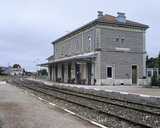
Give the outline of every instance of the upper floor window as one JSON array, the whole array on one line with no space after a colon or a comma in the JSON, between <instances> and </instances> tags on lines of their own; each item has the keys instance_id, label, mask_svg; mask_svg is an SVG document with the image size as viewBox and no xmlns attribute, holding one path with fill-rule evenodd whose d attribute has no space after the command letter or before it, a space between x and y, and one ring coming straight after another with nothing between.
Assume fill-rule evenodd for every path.
<instances>
[{"instance_id":1,"label":"upper floor window","mask_svg":"<svg viewBox=\"0 0 160 128\"><path fill-rule=\"evenodd\" d=\"M92 46L92 39L90 35L88 37L89 45L88 49L91 50Z\"/></svg>"},{"instance_id":2,"label":"upper floor window","mask_svg":"<svg viewBox=\"0 0 160 128\"><path fill-rule=\"evenodd\" d=\"M91 37L89 36L88 35L88 40L91 41Z\"/></svg>"},{"instance_id":3,"label":"upper floor window","mask_svg":"<svg viewBox=\"0 0 160 128\"><path fill-rule=\"evenodd\" d=\"M55 55L55 44L53 44L53 55Z\"/></svg>"},{"instance_id":4,"label":"upper floor window","mask_svg":"<svg viewBox=\"0 0 160 128\"><path fill-rule=\"evenodd\" d=\"M76 44L75 42L76 46L76 50L80 49L79 48L79 41L80 40L76 39Z\"/></svg>"},{"instance_id":5,"label":"upper floor window","mask_svg":"<svg viewBox=\"0 0 160 128\"><path fill-rule=\"evenodd\" d=\"M122 38L121 41L121 43L124 43L124 38Z\"/></svg>"},{"instance_id":6,"label":"upper floor window","mask_svg":"<svg viewBox=\"0 0 160 128\"><path fill-rule=\"evenodd\" d=\"M61 51L61 55L64 55L64 46L62 46Z\"/></svg>"},{"instance_id":7,"label":"upper floor window","mask_svg":"<svg viewBox=\"0 0 160 128\"><path fill-rule=\"evenodd\" d=\"M124 43L125 39L125 37L123 35L121 38L121 43Z\"/></svg>"},{"instance_id":8,"label":"upper floor window","mask_svg":"<svg viewBox=\"0 0 160 128\"><path fill-rule=\"evenodd\" d=\"M118 37L114 40L117 42L119 42L119 37Z\"/></svg>"},{"instance_id":9,"label":"upper floor window","mask_svg":"<svg viewBox=\"0 0 160 128\"><path fill-rule=\"evenodd\" d=\"M113 39L114 42L117 42L124 43L125 39L126 38L122 35L119 35L114 38Z\"/></svg>"}]
</instances>

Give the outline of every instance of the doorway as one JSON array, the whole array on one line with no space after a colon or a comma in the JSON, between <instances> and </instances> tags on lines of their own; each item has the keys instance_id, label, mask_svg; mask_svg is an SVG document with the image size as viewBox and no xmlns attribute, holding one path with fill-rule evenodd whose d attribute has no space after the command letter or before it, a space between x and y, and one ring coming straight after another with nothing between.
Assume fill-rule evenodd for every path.
<instances>
[{"instance_id":1,"label":"doorway","mask_svg":"<svg viewBox=\"0 0 160 128\"><path fill-rule=\"evenodd\" d=\"M138 65L132 65L132 84L137 84L138 73L137 66Z\"/></svg>"},{"instance_id":2,"label":"doorway","mask_svg":"<svg viewBox=\"0 0 160 128\"><path fill-rule=\"evenodd\" d=\"M69 62L68 67L68 83L71 83L71 64Z\"/></svg>"},{"instance_id":3,"label":"doorway","mask_svg":"<svg viewBox=\"0 0 160 128\"><path fill-rule=\"evenodd\" d=\"M87 63L88 73L88 85L91 85L91 81L92 73L92 64L91 63Z\"/></svg>"},{"instance_id":4,"label":"doorway","mask_svg":"<svg viewBox=\"0 0 160 128\"><path fill-rule=\"evenodd\" d=\"M58 66L59 65L55 64L55 79L57 82L58 78Z\"/></svg>"},{"instance_id":5,"label":"doorway","mask_svg":"<svg viewBox=\"0 0 160 128\"><path fill-rule=\"evenodd\" d=\"M76 75L76 80L77 84L80 84L80 79L81 81L80 74L81 76L80 71L80 64L77 64L76 62L75 66L76 70L75 69Z\"/></svg>"},{"instance_id":6,"label":"doorway","mask_svg":"<svg viewBox=\"0 0 160 128\"><path fill-rule=\"evenodd\" d=\"M62 73L61 71L62 75L62 82L64 82L64 64L62 64L62 71L61 69Z\"/></svg>"}]
</instances>

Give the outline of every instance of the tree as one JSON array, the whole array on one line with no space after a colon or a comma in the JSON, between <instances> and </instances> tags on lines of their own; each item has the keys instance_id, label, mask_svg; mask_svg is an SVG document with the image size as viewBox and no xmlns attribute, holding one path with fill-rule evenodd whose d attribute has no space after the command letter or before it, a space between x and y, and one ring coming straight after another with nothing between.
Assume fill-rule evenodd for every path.
<instances>
[{"instance_id":1,"label":"tree","mask_svg":"<svg viewBox=\"0 0 160 128\"><path fill-rule=\"evenodd\" d=\"M1 66L0 69L0 75L2 75L3 70Z\"/></svg>"},{"instance_id":2,"label":"tree","mask_svg":"<svg viewBox=\"0 0 160 128\"><path fill-rule=\"evenodd\" d=\"M155 65L156 60L157 59L152 57L150 58L149 59L147 55L146 62L147 68L155 68L156 64Z\"/></svg>"},{"instance_id":3,"label":"tree","mask_svg":"<svg viewBox=\"0 0 160 128\"><path fill-rule=\"evenodd\" d=\"M157 64L158 62L159 73L160 75L160 51L158 57L158 61Z\"/></svg>"},{"instance_id":4,"label":"tree","mask_svg":"<svg viewBox=\"0 0 160 128\"><path fill-rule=\"evenodd\" d=\"M156 68L160 68L160 52L157 58L155 58L155 66Z\"/></svg>"},{"instance_id":5,"label":"tree","mask_svg":"<svg viewBox=\"0 0 160 128\"><path fill-rule=\"evenodd\" d=\"M148 56L146 57L146 66L147 66L147 68L158 68L158 71L160 75L160 51L157 57L154 58L153 57L150 58ZM157 79L160 79L160 76ZM154 78L153 78L153 81L154 81ZM154 76L155 77L155 76Z\"/></svg>"},{"instance_id":6,"label":"tree","mask_svg":"<svg viewBox=\"0 0 160 128\"><path fill-rule=\"evenodd\" d=\"M5 71L6 69L4 67L0 67L0 75L6 75Z\"/></svg>"},{"instance_id":7,"label":"tree","mask_svg":"<svg viewBox=\"0 0 160 128\"><path fill-rule=\"evenodd\" d=\"M18 64L14 64L13 67L14 68L20 68L22 67Z\"/></svg>"},{"instance_id":8,"label":"tree","mask_svg":"<svg viewBox=\"0 0 160 128\"><path fill-rule=\"evenodd\" d=\"M158 60L158 67L160 70L160 53L159 51Z\"/></svg>"},{"instance_id":9,"label":"tree","mask_svg":"<svg viewBox=\"0 0 160 128\"><path fill-rule=\"evenodd\" d=\"M38 71L38 74L42 76L47 76L48 74L46 69L42 69Z\"/></svg>"}]
</instances>

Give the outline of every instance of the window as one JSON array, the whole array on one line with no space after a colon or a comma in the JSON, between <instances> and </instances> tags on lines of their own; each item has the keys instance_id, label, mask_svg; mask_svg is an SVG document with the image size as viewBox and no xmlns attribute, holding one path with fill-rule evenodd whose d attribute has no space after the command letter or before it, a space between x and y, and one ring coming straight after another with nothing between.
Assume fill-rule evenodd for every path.
<instances>
[{"instance_id":1,"label":"window","mask_svg":"<svg viewBox=\"0 0 160 128\"><path fill-rule=\"evenodd\" d=\"M125 39L125 36L121 34L117 35L115 35L115 37L113 39L114 42L119 42L124 43Z\"/></svg>"},{"instance_id":2,"label":"window","mask_svg":"<svg viewBox=\"0 0 160 128\"><path fill-rule=\"evenodd\" d=\"M91 37L89 36L88 35L88 40L91 41Z\"/></svg>"},{"instance_id":3,"label":"window","mask_svg":"<svg viewBox=\"0 0 160 128\"><path fill-rule=\"evenodd\" d=\"M122 37L121 42L124 43L124 38L123 39Z\"/></svg>"},{"instance_id":4,"label":"window","mask_svg":"<svg viewBox=\"0 0 160 128\"><path fill-rule=\"evenodd\" d=\"M80 40L76 39L76 44L75 42L76 46L76 50L80 49L79 48L79 41Z\"/></svg>"},{"instance_id":5,"label":"window","mask_svg":"<svg viewBox=\"0 0 160 128\"><path fill-rule=\"evenodd\" d=\"M53 44L53 55L55 55L55 44Z\"/></svg>"},{"instance_id":6,"label":"window","mask_svg":"<svg viewBox=\"0 0 160 128\"><path fill-rule=\"evenodd\" d=\"M61 53L61 55L64 55L64 46L62 46Z\"/></svg>"},{"instance_id":7,"label":"window","mask_svg":"<svg viewBox=\"0 0 160 128\"><path fill-rule=\"evenodd\" d=\"M107 67L107 78L112 78L112 67Z\"/></svg>"},{"instance_id":8,"label":"window","mask_svg":"<svg viewBox=\"0 0 160 128\"><path fill-rule=\"evenodd\" d=\"M119 38L116 38L115 41L118 42L119 42Z\"/></svg>"},{"instance_id":9,"label":"window","mask_svg":"<svg viewBox=\"0 0 160 128\"><path fill-rule=\"evenodd\" d=\"M92 40L91 36L88 36L89 44L88 50L90 50L92 47Z\"/></svg>"},{"instance_id":10,"label":"window","mask_svg":"<svg viewBox=\"0 0 160 128\"><path fill-rule=\"evenodd\" d=\"M152 75L151 71L148 71L147 75L148 73L148 77L151 77Z\"/></svg>"}]
</instances>

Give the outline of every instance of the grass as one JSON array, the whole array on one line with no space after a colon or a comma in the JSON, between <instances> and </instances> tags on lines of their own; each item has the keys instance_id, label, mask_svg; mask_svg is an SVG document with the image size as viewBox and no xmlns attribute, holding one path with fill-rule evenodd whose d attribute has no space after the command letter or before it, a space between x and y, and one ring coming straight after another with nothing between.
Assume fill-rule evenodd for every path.
<instances>
[{"instance_id":1,"label":"grass","mask_svg":"<svg viewBox=\"0 0 160 128\"><path fill-rule=\"evenodd\" d=\"M5 75L0 75L0 81L5 81L9 79L9 76Z\"/></svg>"}]
</instances>

